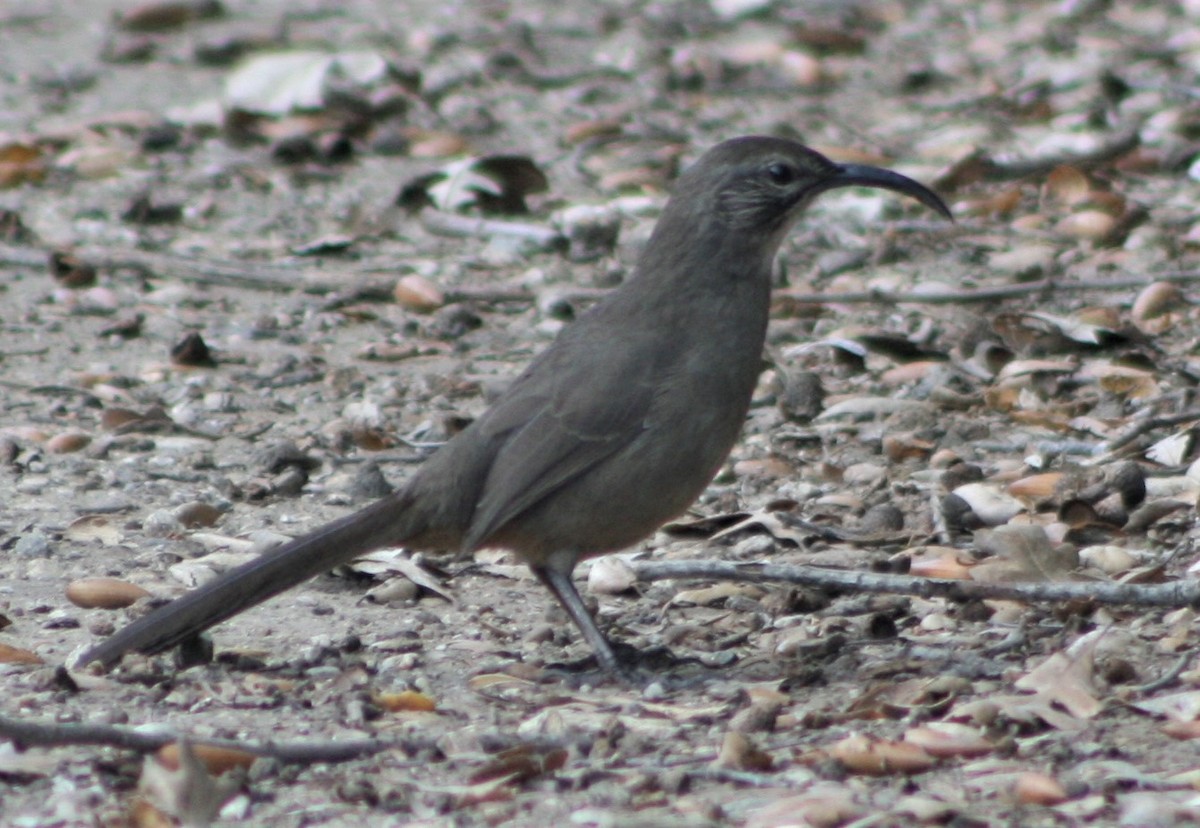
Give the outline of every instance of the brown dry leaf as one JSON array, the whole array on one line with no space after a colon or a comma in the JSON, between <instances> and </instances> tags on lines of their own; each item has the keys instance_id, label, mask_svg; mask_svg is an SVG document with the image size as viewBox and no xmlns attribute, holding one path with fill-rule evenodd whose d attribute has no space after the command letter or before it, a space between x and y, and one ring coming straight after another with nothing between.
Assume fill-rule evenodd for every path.
<instances>
[{"instance_id":1,"label":"brown dry leaf","mask_svg":"<svg viewBox=\"0 0 1200 828\"><path fill-rule=\"evenodd\" d=\"M14 187L22 184L39 182L45 177L47 164L40 147L30 143L14 142L0 145L0 189Z\"/></svg>"},{"instance_id":2,"label":"brown dry leaf","mask_svg":"<svg viewBox=\"0 0 1200 828\"><path fill-rule=\"evenodd\" d=\"M767 805L749 813L744 824L744 828L835 828L849 823L865 815L867 811L857 802L854 790L849 786L831 782L818 782L810 790L798 795L784 795Z\"/></svg>"},{"instance_id":3,"label":"brown dry leaf","mask_svg":"<svg viewBox=\"0 0 1200 828\"><path fill-rule=\"evenodd\" d=\"M128 426L142 423L146 419L144 415L131 409L116 407L107 407L101 412L100 421L103 428L107 430L116 430Z\"/></svg>"},{"instance_id":4,"label":"brown dry leaf","mask_svg":"<svg viewBox=\"0 0 1200 828\"><path fill-rule=\"evenodd\" d=\"M1043 374L1072 374L1078 369L1078 363L1072 360L1023 359L1010 361L997 373L996 382L1003 382L1010 379Z\"/></svg>"},{"instance_id":5,"label":"brown dry leaf","mask_svg":"<svg viewBox=\"0 0 1200 828\"><path fill-rule=\"evenodd\" d=\"M1081 566L1093 568L1110 576L1115 576L1133 569L1137 563L1137 558L1128 550L1123 547L1111 545L1095 545L1079 550L1079 559Z\"/></svg>"},{"instance_id":6,"label":"brown dry leaf","mask_svg":"<svg viewBox=\"0 0 1200 828\"><path fill-rule=\"evenodd\" d=\"M120 543L123 536L121 531L106 515L85 515L71 522L64 532L64 538L75 542L86 543L97 541L106 546L113 546Z\"/></svg>"},{"instance_id":7,"label":"brown dry leaf","mask_svg":"<svg viewBox=\"0 0 1200 828\"><path fill-rule=\"evenodd\" d=\"M1018 802L1035 805L1048 806L1056 805L1066 801L1069 797L1066 791L1060 783L1052 777L1045 774L1033 772L1021 773L1014 784L1013 793Z\"/></svg>"},{"instance_id":8,"label":"brown dry leaf","mask_svg":"<svg viewBox=\"0 0 1200 828\"><path fill-rule=\"evenodd\" d=\"M451 132L426 130L413 128L402 131L410 141L409 154L415 158L445 158L457 156L467 153L471 146L464 136Z\"/></svg>"},{"instance_id":9,"label":"brown dry leaf","mask_svg":"<svg viewBox=\"0 0 1200 828\"><path fill-rule=\"evenodd\" d=\"M401 307L423 313L430 312L439 308L445 304L445 295L434 283L424 277L417 274L409 274L400 278L393 289L393 298Z\"/></svg>"},{"instance_id":10,"label":"brown dry leaf","mask_svg":"<svg viewBox=\"0 0 1200 828\"><path fill-rule=\"evenodd\" d=\"M723 704L698 706L677 705L645 701L640 701L636 704L638 709L652 716L670 720L677 723L682 722L715 720L727 713L727 706Z\"/></svg>"},{"instance_id":11,"label":"brown dry leaf","mask_svg":"<svg viewBox=\"0 0 1200 828\"><path fill-rule=\"evenodd\" d=\"M734 473L740 477L757 478L763 480L771 480L789 477L794 471L793 466L784 460L774 457L754 458L738 461L733 466Z\"/></svg>"},{"instance_id":12,"label":"brown dry leaf","mask_svg":"<svg viewBox=\"0 0 1200 828\"><path fill-rule=\"evenodd\" d=\"M1099 243L1103 242L1109 238L1118 227L1118 218L1106 211L1094 210L1084 210L1068 215L1057 222L1054 227L1055 232L1074 238Z\"/></svg>"},{"instance_id":13,"label":"brown dry leaf","mask_svg":"<svg viewBox=\"0 0 1200 828\"><path fill-rule=\"evenodd\" d=\"M1106 360L1091 360L1083 363L1076 373L1076 377L1083 380L1094 380L1107 392L1135 400L1157 396L1160 392L1159 384L1154 371L1135 367Z\"/></svg>"},{"instance_id":14,"label":"brown dry leaf","mask_svg":"<svg viewBox=\"0 0 1200 828\"><path fill-rule=\"evenodd\" d=\"M1172 721L1163 725L1161 729L1164 734L1173 738L1181 740L1190 740L1200 738L1200 721L1186 721L1184 722Z\"/></svg>"},{"instance_id":15,"label":"brown dry leaf","mask_svg":"<svg viewBox=\"0 0 1200 828\"><path fill-rule=\"evenodd\" d=\"M1179 288L1172 283L1159 281L1150 284L1140 291L1133 304L1130 313L1131 320L1138 329L1149 335L1158 335L1168 330L1182 317L1181 310L1186 304L1186 300Z\"/></svg>"},{"instance_id":16,"label":"brown dry leaf","mask_svg":"<svg viewBox=\"0 0 1200 828\"><path fill-rule=\"evenodd\" d=\"M997 725L1010 722L1032 728L1040 727L1042 723L1065 732L1081 731L1087 726L1086 722L1052 706L1051 701L1042 695L992 695L985 698L960 703L956 705L951 715L952 720L963 720L982 724Z\"/></svg>"},{"instance_id":17,"label":"brown dry leaf","mask_svg":"<svg viewBox=\"0 0 1200 828\"><path fill-rule=\"evenodd\" d=\"M863 719L897 719L918 712L928 713L943 708L955 697L968 689L967 682L956 677L940 676L933 679L917 678L900 681L884 681L875 683L864 689L862 693L845 711L845 716Z\"/></svg>"},{"instance_id":18,"label":"brown dry leaf","mask_svg":"<svg viewBox=\"0 0 1200 828\"><path fill-rule=\"evenodd\" d=\"M829 754L840 762L852 773L875 776L882 775L921 773L935 767L939 761L920 747L910 743L880 740L874 740L864 735L854 735L841 740L828 750Z\"/></svg>"},{"instance_id":19,"label":"brown dry leaf","mask_svg":"<svg viewBox=\"0 0 1200 828\"><path fill-rule=\"evenodd\" d=\"M1086 173L1071 165L1060 165L1049 173L1043 186L1043 193L1046 198L1062 205L1071 206L1086 200L1093 190L1092 185Z\"/></svg>"},{"instance_id":20,"label":"brown dry leaf","mask_svg":"<svg viewBox=\"0 0 1200 828\"><path fill-rule=\"evenodd\" d=\"M1093 633L1078 643L1086 644L1071 655L1056 652L1016 682L1015 686L1019 689L1031 691L1048 700L1060 704L1073 716L1083 719L1094 718L1103 708L1103 703L1096 697L1093 678L1094 652L1100 637Z\"/></svg>"},{"instance_id":21,"label":"brown dry leaf","mask_svg":"<svg viewBox=\"0 0 1200 828\"><path fill-rule=\"evenodd\" d=\"M212 776L218 776L236 768L248 768L260 757L249 752L236 749L199 744L189 746L194 756ZM168 770L175 771L181 767L181 744L176 742L163 746L156 754L160 763Z\"/></svg>"},{"instance_id":22,"label":"brown dry leaf","mask_svg":"<svg viewBox=\"0 0 1200 828\"><path fill-rule=\"evenodd\" d=\"M932 756L941 758L964 757L974 757L988 754L995 750L995 745L981 733L978 728L954 722L935 722L908 729L904 734L903 739L920 747Z\"/></svg>"},{"instance_id":23,"label":"brown dry leaf","mask_svg":"<svg viewBox=\"0 0 1200 828\"><path fill-rule=\"evenodd\" d=\"M757 772L766 772L772 769L773 763L771 756L754 745L750 738L741 732L731 730L725 733L718 756L714 759L714 765L719 768Z\"/></svg>"},{"instance_id":24,"label":"brown dry leaf","mask_svg":"<svg viewBox=\"0 0 1200 828\"><path fill-rule=\"evenodd\" d=\"M1193 690L1164 695L1131 703L1132 706L1149 714L1164 717L1177 722L1193 722L1200 719L1200 690Z\"/></svg>"},{"instance_id":25,"label":"brown dry leaf","mask_svg":"<svg viewBox=\"0 0 1200 828\"><path fill-rule=\"evenodd\" d=\"M600 119L577 122L568 125L564 131L563 143L570 147L598 138L614 137L621 134L623 127L623 119L615 118L602 118Z\"/></svg>"},{"instance_id":26,"label":"brown dry leaf","mask_svg":"<svg viewBox=\"0 0 1200 828\"><path fill-rule=\"evenodd\" d=\"M1022 198L1022 190L1018 185L1005 188L990 196L984 198L963 200L956 203L956 209L961 215L997 218L1005 218L1011 215L1020 205Z\"/></svg>"},{"instance_id":27,"label":"brown dry leaf","mask_svg":"<svg viewBox=\"0 0 1200 828\"><path fill-rule=\"evenodd\" d=\"M490 673L471 676L466 683L467 687L474 692L491 697L499 697L514 690L523 692L535 687L535 683L527 679L504 673Z\"/></svg>"},{"instance_id":28,"label":"brown dry leaf","mask_svg":"<svg viewBox=\"0 0 1200 828\"><path fill-rule=\"evenodd\" d=\"M1053 545L1042 527L1034 525L1006 525L990 530L980 530L974 535L978 554L988 557L971 568L971 579L983 582L1067 581L1078 566L1078 555L1071 547Z\"/></svg>"},{"instance_id":29,"label":"brown dry leaf","mask_svg":"<svg viewBox=\"0 0 1200 828\"><path fill-rule=\"evenodd\" d=\"M1061 334L1073 341L1088 345L1105 345L1122 337L1109 323L1107 319L1099 320L1089 319L1083 311L1077 311L1074 316L1065 316L1038 311L1028 311L1021 315L1026 319L1042 323L1049 329Z\"/></svg>"},{"instance_id":30,"label":"brown dry leaf","mask_svg":"<svg viewBox=\"0 0 1200 828\"><path fill-rule=\"evenodd\" d=\"M46 450L53 454L65 454L80 451L88 446L91 441L90 435L77 431L70 431L50 437L45 443Z\"/></svg>"},{"instance_id":31,"label":"brown dry leaf","mask_svg":"<svg viewBox=\"0 0 1200 828\"><path fill-rule=\"evenodd\" d=\"M436 708L436 701L431 697L418 691L406 690L407 691L375 693L372 697L372 701L381 708L390 712L434 712Z\"/></svg>"},{"instance_id":32,"label":"brown dry leaf","mask_svg":"<svg viewBox=\"0 0 1200 828\"><path fill-rule=\"evenodd\" d=\"M909 575L932 578L966 580L971 578L970 571L971 563L962 560L960 551L952 548L934 547L927 547L914 550L909 569Z\"/></svg>"},{"instance_id":33,"label":"brown dry leaf","mask_svg":"<svg viewBox=\"0 0 1200 828\"><path fill-rule=\"evenodd\" d=\"M88 130L81 138L78 145L60 154L55 160L56 168L71 171L86 179L101 179L117 175L135 161L136 155L132 147L120 139Z\"/></svg>"},{"instance_id":34,"label":"brown dry leaf","mask_svg":"<svg viewBox=\"0 0 1200 828\"><path fill-rule=\"evenodd\" d=\"M178 746L178 765L174 769L156 755L146 755L138 785L139 794L155 808L172 816L187 826L206 826L216 819L223 805L237 790L241 783L238 774L224 775L219 779L213 779L189 742L182 740Z\"/></svg>"},{"instance_id":35,"label":"brown dry leaf","mask_svg":"<svg viewBox=\"0 0 1200 828\"><path fill-rule=\"evenodd\" d=\"M7 664L41 664L45 662L41 657L30 651L0 642L0 663Z\"/></svg>"},{"instance_id":36,"label":"brown dry leaf","mask_svg":"<svg viewBox=\"0 0 1200 828\"><path fill-rule=\"evenodd\" d=\"M730 582L724 582L708 587L681 591L672 597L669 605L678 606L710 606L737 597L744 597L755 601L763 596L764 590L760 586Z\"/></svg>"},{"instance_id":37,"label":"brown dry leaf","mask_svg":"<svg viewBox=\"0 0 1200 828\"><path fill-rule=\"evenodd\" d=\"M1015 481L1008 486L1008 493L1036 505L1041 505L1055 498L1065 475L1061 472L1046 472L1025 477Z\"/></svg>"},{"instance_id":38,"label":"brown dry leaf","mask_svg":"<svg viewBox=\"0 0 1200 828\"><path fill-rule=\"evenodd\" d=\"M475 785L486 782L503 780L504 784L519 784L557 771L565 765L568 757L567 751L561 747L540 745L526 743L509 748L497 754L482 767L473 773L470 778L470 784Z\"/></svg>"},{"instance_id":39,"label":"brown dry leaf","mask_svg":"<svg viewBox=\"0 0 1200 828\"><path fill-rule=\"evenodd\" d=\"M150 592L134 584L114 578L98 577L73 581L66 587L66 596L74 605L84 608L119 609L130 606L138 600L150 596Z\"/></svg>"}]
</instances>

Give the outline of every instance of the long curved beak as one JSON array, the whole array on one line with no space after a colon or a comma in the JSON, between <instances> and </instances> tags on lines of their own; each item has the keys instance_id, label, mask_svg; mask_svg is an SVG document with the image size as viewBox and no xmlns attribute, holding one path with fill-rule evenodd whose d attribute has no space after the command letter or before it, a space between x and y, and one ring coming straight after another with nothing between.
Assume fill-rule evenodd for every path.
<instances>
[{"instance_id":1,"label":"long curved beak","mask_svg":"<svg viewBox=\"0 0 1200 828\"><path fill-rule=\"evenodd\" d=\"M953 222L953 217L949 209L940 197L931 190L913 179L887 169L867 165L853 164L840 164L838 172L821 182L820 191L854 186L887 189L912 197Z\"/></svg>"}]
</instances>

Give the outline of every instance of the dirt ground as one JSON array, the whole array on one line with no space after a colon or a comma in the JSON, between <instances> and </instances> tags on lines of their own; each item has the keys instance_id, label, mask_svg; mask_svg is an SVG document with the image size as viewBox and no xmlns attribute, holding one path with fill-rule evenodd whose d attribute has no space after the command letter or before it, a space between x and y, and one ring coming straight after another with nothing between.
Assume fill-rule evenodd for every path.
<instances>
[{"instance_id":1,"label":"dirt ground","mask_svg":"<svg viewBox=\"0 0 1200 828\"><path fill-rule=\"evenodd\" d=\"M330 825L1182 825L1200 822L1198 623L1188 606L1136 607L1101 601L960 601L819 587L666 580L611 587L621 571L577 572L611 638L645 653L634 688L599 676L574 628L522 565L488 549L471 559L399 553L312 582L214 629L215 662L179 669L169 657L132 657L114 672L66 669L74 656L140 611L81 608L66 597L69 583L109 575L169 598L231 560L321 525L400 483L587 304L628 274L679 169L725 138L762 132L797 138L842 160L887 165L939 188L957 216L954 225L888 193L843 191L823 197L784 244L765 369L741 443L691 514L624 556L636 561L754 561L1004 582L1189 585L1197 562L1196 309L1199 5L1084 2L406 2L227 0L212 15L206 4L40 2L0 7L0 825L169 824ZM244 61L283 51L383 56L393 73L301 114L232 113L231 92ZM396 205L403 186L464 156L525 155L546 177L508 227L471 225L477 193L418 212ZM164 771L144 754L171 735L240 744L266 757L213 779L204 770ZM597 207L602 232L588 236L579 206ZM803 528L797 516L845 532L840 541Z\"/></svg>"}]
</instances>

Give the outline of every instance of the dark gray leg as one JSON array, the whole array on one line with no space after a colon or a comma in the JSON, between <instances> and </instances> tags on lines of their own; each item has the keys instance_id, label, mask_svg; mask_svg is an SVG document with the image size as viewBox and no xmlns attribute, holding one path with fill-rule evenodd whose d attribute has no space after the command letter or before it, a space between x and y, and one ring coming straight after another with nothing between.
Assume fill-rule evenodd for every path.
<instances>
[{"instance_id":1,"label":"dark gray leg","mask_svg":"<svg viewBox=\"0 0 1200 828\"><path fill-rule=\"evenodd\" d=\"M569 574L544 566L531 566L532 570L542 583L551 591L582 633L584 638L591 647L601 668L611 675L620 677L624 675L612 647L593 619L573 583Z\"/></svg>"}]
</instances>

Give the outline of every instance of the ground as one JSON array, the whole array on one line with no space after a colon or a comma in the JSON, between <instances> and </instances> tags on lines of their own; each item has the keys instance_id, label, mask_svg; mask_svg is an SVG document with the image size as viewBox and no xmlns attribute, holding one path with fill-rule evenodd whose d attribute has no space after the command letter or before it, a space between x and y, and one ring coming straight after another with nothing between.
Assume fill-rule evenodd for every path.
<instances>
[{"instance_id":1,"label":"ground","mask_svg":"<svg viewBox=\"0 0 1200 828\"><path fill-rule=\"evenodd\" d=\"M0 742L0 823L15 825L155 825L169 813L197 824L418 825L1173 825L1197 821L1195 617L1186 604L1138 608L1123 600L951 600L832 587L688 580L620 582L628 571L581 567L577 574L610 637L642 655L631 684L601 676L570 623L520 563L490 549L471 557L402 553L312 581L213 630L216 661L180 669L169 656L131 658L113 672L68 669L76 655L139 611L79 607L79 581L106 575L170 598L216 567L345 514L405 479L585 306L628 275L679 170L721 139L755 133L794 137L840 160L889 166L939 189L958 219L952 224L890 193L842 191L824 196L783 244L764 370L741 442L691 513L622 557L628 561L766 561L854 573L954 577L967 584L1192 585L1197 527L1195 296L1196 4L986 3L500 3L43 3L0 11L0 583L0 740L27 724L38 733ZM241 112L263 102L245 86L269 69L245 62L286 51L386 59L392 70L361 85L344 68L307 112ZM147 771L142 754L161 733L240 744L269 757L219 777ZM496 169L512 172L524 202L474 224ZM396 203L406 185L447 168L458 174L422 209ZM302 86L295 66L265 85L277 100ZM457 158L517 155L473 168L475 190Z\"/></svg>"}]
</instances>

